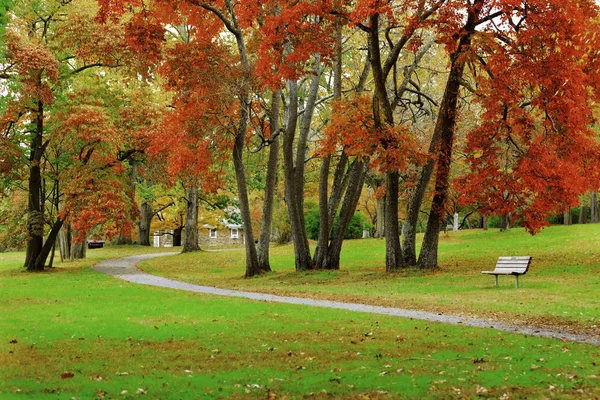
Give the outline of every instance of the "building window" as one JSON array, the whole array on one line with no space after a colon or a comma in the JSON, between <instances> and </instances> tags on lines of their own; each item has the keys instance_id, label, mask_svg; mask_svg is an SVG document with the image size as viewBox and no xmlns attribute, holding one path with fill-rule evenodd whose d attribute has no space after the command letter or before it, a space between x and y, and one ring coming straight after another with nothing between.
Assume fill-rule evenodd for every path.
<instances>
[{"instance_id":1,"label":"building window","mask_svg":"<svg viewBox=\"0 0 600 400\"><path fill-rule=\"evenodd\" d=\"M239 233L237 228L233 228L235 229L231 229L231 238L234 239L238 239L239 237Z\"/></svg>"},{"instance_id":2,"label":"building window","mask_svg":"<svg viewBox=\"0 0 600 400\"><path fill-rule=\"evenodd\" d=\"M217 229L215 228L210 228L209 231L209 235L211 239L213 239L217 238Z\"/></svg>"}]
</instances>

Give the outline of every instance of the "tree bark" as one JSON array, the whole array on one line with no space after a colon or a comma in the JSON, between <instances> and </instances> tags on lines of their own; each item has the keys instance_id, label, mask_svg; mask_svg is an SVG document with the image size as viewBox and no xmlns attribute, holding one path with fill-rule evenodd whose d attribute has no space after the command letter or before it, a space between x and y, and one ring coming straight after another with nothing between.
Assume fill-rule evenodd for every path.
<instances>
[{"instance_id":1,"label":"tree bark","mask_svg":"<svg viewBox=\"0 0 600 400\"><path fill-rule=\"evenodd\" d=\"M185 234L182 252L200 251L198 231L198 184L193 184L186 188L186 211Z\"/></svg>"},{"instance_id":2,"label":"tree bark","mask_svg":"<svg viewBox=\"0 0 600 400\"><path fill-rule=\"evenodd\" d=\"M173 230L173 245L174 247L178 247L182 246L182 234L183 226L179 226Z\"/></svg>"},{"instance_id":3,"label":"tree bark","mask_svg":"<svg viewBox=\"0 0 600 400\"><path fill-rule=\"evenodd\" d=\"M572 214L570 206L563 214L563 224L567 226L572 225Z\"/></svg>"},{"instance_id":4,"label":"tree bark","mask_svg":"<svg viewBox=\"0 0 600 400\"><path fill-rule=\"evenodd\" d=\"M482 222L482 227L484 231L487 231L488 229L488 217L487 215L483 215L481 216Z\"/></svg>"},{"instance_id":5,"label":"tree bark","mask_svg":"<svg viewBox=\"0 0 600 400\"><path fill-rule=\"evenodd\" d=\"M319 175L319 234L314 256L314 267L320 269L324 267L324 261L328 258L329 238L331 227L329 221L329 195L328 191L331 162L331 156L329 155L322 158ZM342 27L339 14L336 18L336 37L335 58L333 68L333 97L334 101L341 99L342 93Z\"/></svg>"},{"instance_id":6,"label":"tree bark","mask_svg":"<svg viewBox=\"0 0 600 400\"><path fill-rule=\"evenodd\" d=\"M315 268L311 256L304 218L304 193L305 161L307 149L307 144L312 118L314 113L320 78L319 63L315 67L315 75L311 78L309 90L306 102L304 106L304 113L300 122L299 133L294 158L294 144L298 122L298 86L296 81L288 81L289 101L286 120L287 124L284 132L283 145L283 152L286 200L291 227L294 246L295 262L296 271L302 271Z\"/></svg>"},{"instance_id":7,"label":"tree bark","mask_svg":"<svg viewBox=\"0 0 600 400\"><path fill-rule=\"evenodd\" d=\"M433 173L435 164L433 156L437 151L439 143L439 130L435 129L431 139L428 153L430 156L421 171L417 184L413 189L407 205L407 214L405 223L402 230L403 240L402 246L404 258L407 265L413 266L417 264L416 247L416 241L417 227L420 210L425 194Z\"/></svg>"},{"instance_id":8,"label":"tree bark","mask_svg":"<svg viewBox=\"0 0 600 400\"><path fill-rule=\"evenodd\" d=\"M274 201L277 183L277 174L279 162L279 119L281 98L281 93L278 89L272 95L270 115L270 130L272 137L269 152L269 157L266 177L265 194L258 247L258 262L260 270L266 272L271 271L269 256L269 250L271 239L272 222Z\"/></svg>"},{"instance_id":9,"label":"tree bark","mask_svg":"<svg viewBox=\"0 0 600 400\"><path fill-rule=\"evenodd\" d=\"M78 259L82 259L86 258L87 243L86 236L80 241L74 239L78 236L77 231L73 231L72 236L73 240L71 244L71 261Z\"/></svg>"},{"instance_id":10,"label":"tree bark","mask_svg":"<svg viewBox=\"0 0 600 400\"><path fill-rule=\"evenodd\" d=\"M72 238L70 224L64 224L59 236L61 261L70 260L71 258L71 246Z\"/></svg>"},{"instance_id":11,"label":"tree bark","mask_svg":"<svg viewBox=\"0 0 600 400\"><path fill-rule=\"evenodd\" d=\"M510 228L510 217L507 215L502 215L501 217L500 230L501 232L508 231Z\"/></svg>"},{"instance_id":12,"label":"tree bark","mask_svg":"<svg viewBox=\"0 0 600 400\"><path fill-rule=\"evenodd\" d=\"M376 199L376 221L374 237L377 238L381 238L385 237L385 197L381 197Z\"/></svg>"},{"instance_id":13,"label":"tree bark","mask_svg":"<svg viewBox=\"0 0 600 400\"><path fill-rule=\"evenodd\" d=\"M475 30L484 0L475 0L473 7L468 11L467 20L462 35L458 41L456 49L451 55L451 67L435 129L439 134L440 141L438 155L436 162L436 175L435 192L428 220L427 227L417 265L421 268L436 268L438 263L438 248L440 227L445 217L445 207L448 193L450 169L458 100L461 82L465 65L465 53L470 48L472 36Z\"/></svg>"},{"instance_id":14,"label":"tree bark","mask_svg":"<svg viewBox=\"0 0 600 400\"><path fill-rule=\"evenodd\" d=\"M361 161L357 159L352 164L349 172L348 185L339 216L339 221L330 243L327 255L328 257L325 261L324 268L331 270L340 270L340 258L344 237L356 209L362 189L369 161L368 159Z\"/></svg>"},{"instance_id":15,"label":"tree bark","mask_svg":"<svg viewBox=\"0 0 600 400\"><path fill-rule=\"evenodd\" d=\"M590 199L591 201L591 222L594 223L598 223L599 221L598 203L597 199L597 195L595 191L591 191Z\"/></svg>"},{"instance_id":16,"label":"tree bark","mask_svg":"<svg viewBox=\"0 0 600 400\"><path fill-rule=\"evenodd\" d=\"M146 201L141 204L141 217L138 223L138 232L139 244L143 246L151 246L150 237L150 233L151 223L154 213L152 207L152 201Z\"/></svg>"},{"instance_id":17,"label":"tree bark","mask_svg":"<svg viewBox=\"0 0 600 400\"><path fill-rule=\"evenodd\" d=\"M582 206L580 207L579 224L585 224L588 222L587 217L587 213L588 207L584 206Z\"/></svg>"},{"instance_id":18,"label":"tree bark","mask_svg":"<svg viewBox=\"0 0 600 400\"><path fill-rule=\"evenodd\" d=\"M386 272L396 272L405 265L401 247L400 244L398 218L398 201L399 179L398 172L390 170L387 174L387 180L386 203L385 208L386 212L385 217L386 255Z\"/></svg>"},{"instance_id":19,"label":"tree bark","mask_svg":"<svg viewBox=\"0 0 600 400\"><path fill-rule=\"evenodd\" d=\"M63 220L59 218L53 225L51 230L36 260L35 264L35 268L38 272L45 268L46 261L56 242L57 237L63 224Z\"/></svg>"},{"instance_id":20,"label":"tree bark","mask_svg":"<svg viewBox=\"0 0 600 400\"><path fill-rule=\"evenodd\" d=\"M36 123L36 128L32 139L30 151L30 170L28 184L28 219L27 223L28 237L25 265L28 271L43 270L43 265L40 270L36 265L36 261L43 247L44 229L44 216L42 206L41 192L42 188L41 167L41 161L45 148L43 141L44 121L44 106L42 102L38 100L37 104Z\"/></svg>"}]
</instances>

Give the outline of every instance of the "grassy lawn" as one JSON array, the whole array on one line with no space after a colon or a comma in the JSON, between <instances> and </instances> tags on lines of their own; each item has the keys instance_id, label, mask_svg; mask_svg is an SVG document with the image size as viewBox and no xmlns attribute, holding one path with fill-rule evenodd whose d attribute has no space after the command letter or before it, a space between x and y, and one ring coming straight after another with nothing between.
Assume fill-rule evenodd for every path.
<instances>
[{"instance_id":1,"label":"grassy lawn","mask_svg":"<svg viewBox=\"0 0 600 400\"><path fill-rule=\"evenodd\" d=\"M341 271L323 271L295 273L292 246L275 247L271 251L273 272L254 279L243 279L245 253L240 251L206 252L179 255L168 259L155 259L144 262L141 267L149 272L199 284L264 292L392 306L483 317L512 322L555 327L566 330L600 334L600 296L589 294L600 293L600 224L570 226L554 226L535 236L528 235L523 229L513 229L508 232L474 230L442 234L440 245L440 269L433 272L410 270L394 275L385 274L384 241L375 239L348 241L344 244ZM513 276L500 276L500 287L494 287L494 276L482 275L480 271L493 269L497 259L501 255L530 255L534 257L529 273L521 278L521 289L515 290Z\"/></svg>"},{"instance_id":2,"label":"grassy lawn","mask_svg":"<svg viewBox=\"0 0 600 400\"><path fill-rule=\"evenodd\" d=\"M22 271L23 254L0 254L0 399L118 399L141 398L164 399L231 398L359 398L594 398L600 396L600 347L570 343L493 331L349 312L208 296L126 283L85 268L95 260L155 250L135 248L112 248L89 251L90 261L63 264L49 273L27 273ZM440 279L440 275L469 275L465 265L430 275L407 274L388 279L379 272L381 265L374 259L369 267L347 253L344 268L349 271L330 274L313 273L294 278L284 271L251 280L236 279L241 273L236 253L212 253L205 276L214 276L216 267L233 276L236 285L292 285L327 294L326 285L336 295L341 280L348 283L349 291L364 285L365 291L354 296L368 299L375 285L414 285ZM491 284L490 280L477 281L473 272L473 287L483 293L515 293L508 281L499 290L483 288ZM524 292L559 273L537 274L524 278ZM282 269L289 257L286 248L276 249L276 270ZM583 269L579 272L572 266L583 282L594 276Z\"/></svg>"}]
</instances>

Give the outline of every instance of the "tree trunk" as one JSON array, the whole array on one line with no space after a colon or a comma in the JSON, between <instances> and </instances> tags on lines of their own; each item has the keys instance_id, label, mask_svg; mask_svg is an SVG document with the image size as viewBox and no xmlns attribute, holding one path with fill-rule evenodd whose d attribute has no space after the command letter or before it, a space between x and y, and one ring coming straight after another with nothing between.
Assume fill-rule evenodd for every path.
<instances>
[{"instance_id":1,"label":"tree trunk","mask_svg":"<svg viewBox=\"0 0 600 400\"><path fill-rule=\"evenodd\" d=\"M331 162L331 155L322 158L321 163L319 177L319 234L314 256L314 266L319 269L323 268L325 260L328 258L329 238L331 227L329 223L329 195L328 191ZM341 99L342 93L342 26L339 14L336 18L336 36L335 59L333 67L333 78L334 82L333 93L333 97L334 101Z\"/></svg>"},{"instance_id":2,"label":"tree trunk","mask_svg":"<svg viewBox=\"0 0 600 400\"><path fill-rule=\"evenodd\" d=\"M77 231L73 231L73 240L71 244L71 261L78 259L82 259L86 258L87 243L86 236L81 241L77 241L75 238L78 236Z\"/></svg>"},{"instance_id":3,"label":"tree trunk","mask_svg":"<svg viewBox=\"0 0 600 400\"><path fill-rule=\"evenodd\" d=\"M329 261L329 256L330 238L337 213L347 187L350 174L350 169L346 168L348 164L348 157L346 153L342 151L334 173L334 180L328 200L326 210L320 208L320 220L326 218L326 224L328 231L325 236L320 236L315 252L314 260L316 269L328 269L327 265ZM321 179L326 179L322 176L320 176L320 187L327 185ZM325 173L321 169L320 173ZM320 225L320 230L321 228L325 225Z\"/></svg>"},{"instance_id":4,"label":"tree trunk","mask_svg":"<svg viewBox=\"0 0 600 400\"><path fill-rule=\"evenodd\" d=\"M376 220L374 238L381 238L385 237L385 204L386 200L384 196L376 199Z\"/></svg>"},{"instance_id":5,"label":"tree trunk","mask_svg":"<svg viewBox=\"0 0 600 400\"><path fill-rule=\"evenodd\" d=\"M185 224L186 228L182 252L191 252L200 250L198 231L198 184L194 184L186 188L186 219Z\"/></svg>"},{"instance_id":6,"label":"tree trunk","mask_svg":"<svg viewBox=\"0 0 600 400\"><path fill-rule=\"evenodd\" d=\"M183 226L180 226L173 230L173 245L174 247L178 247L182 246L182 234Z\"/></svg>"},{"instance_id":7,"label":"tree trunk","mask_svg":"<svg viewBox=\"0 0 600 400\"><path fill-rule=\"evenodd\" d=\"M303 204L304 206L304 193L305 161L307 149L308 136L312 119L314 113L320 78L319 63L315 67L315 73L310 82L309 91L304 109L304 113L300 122L298 141L294 158L294 143L298 121L298 86L296 81L288 81L289 101L286 120L287 124L284 134L283 145L283 156L284 162L286 199L293 238L296 271L302 271L315 268L311 257L309 244L305 226Z\"/></svg>"},{"instance_id":8,"label":"tree trunk","mask_svg":"<svg viewBox=\"0 0 600 400\"><path fill-rule=\"evenodd\" d=\"M588 222L587 217L587 213L588 207L584 206L582 206L580 207L579 224L585 224Z\"/></svg>"},{"instance_id":9,"label":"tree trunk","mask_svg":"<svg viewBox=\"0 0 600 400\"><path fill-rule=\"evenodd\" d=\"M563 215L564 221L564 225L568 225L566 226L572 225L572 214L570 206L564 213Z\"/></svg>"},{"instance_id":10,"label":"tree trunk","mask_svg":"<svg viewBox=\"0 0 600 400\"><path fill-rule=\"evenodd\" d=\"M510 228L510 215L502 215L501 217L500 230L501 232L508 231Z\"/></svg>"},{"instance_id":11,"label":"tree trunk","mask_svg":"<svg viewBox=\"0 0 600 400\"><path fill-rule=\"evenodd\" d=\"M358 203L364 182L369 160L362 161L355 160L350 168L348 181L348 185L339 216L339 222L331 240L327 254L328 258L325 260L324 269L335 270L340 270L340 258L344 236L350 224Z\"/></svg>"},{"instance_id":12,"label":"tree trunk","mask_svg":"<svg viewBox=\"0 0 600 400\"><path fill-rule=\"evenodd\" d=\"M270 131L272 136L269 152L269 157L266 177L265 194L262 216L260 236L258 246L258 263L261 271L271 271L269 256L269 250L271 239L272 222L274 201L277 183L277 176L279 161L279 113L280 115L281 92L278 90L272 94L272 100L270 114Z\"/></svg>"},{"instance_id":13,"label":"tree trunk","mask_svg":"<svg viewBox=\"0 0 600 400\"><path fill-rule=\"evenodd\" d=\"M254 240L251 217L247 186L246 173L243 158L243 151L245 144L249 114L250 99L248 93L244 92L241 96L241 111L238 129L235 138L234 147L232 153L238 192L238 197L240 205L240 211L244 227L243 233L244 233L246 256L246 268L245 277L247 278L260 274L261 271L258 262L258 256Z\"/></svg>"},{"instance_id":14,"label":"tree trunk","mask_svg":"<svg viewBox=\"0 0 600 400\"><path fill-rule=\"evenodd\" d=\"M386 254L386 272L396 272L405 265L401 247L400 244L398 218L398 201L399 179L398 171L389 171L387 174L387 185L385 211L386 209L385 220Z\"/></svg>"},{"instance_id":15,"label":"tree trunk","mask_svg":"<svg viewBox=\"0 0 600 400\"><path fill-rule=\"evenodd\" d=\"M599 221L598 203L597 199L597 195L595 191L591 191L591 222L594 223L598 223Z\"/></svg>"},{"instance_id":16,"label":"tree trunk","mask_svg":"<svg viewBox=\"0 0 600 400\"><path fill-rule=\"evenodd\" d=\"M61 219L57 219L52 228L45 243L44 244L41 251L36 260L35 265L35 269L39 271L44 269L47 258L54 247L58 235L63 224L63 222Z\"/></svg>"},{"instance_id":17,"label":"tree trunk","mask_svg":"<svg viewBox=\"0 0 600 400\"><path fill-rule=\"evenodd\" d=\"M473 7L468 12L467 21L464 28L462 36L458 42L456 49L451 55L451 67L446 86L434 133L439 135L439 148L436 163L436 175L435 192L428 220L427 227L417 265L421 268L436 268L438 263L438 248L440 227L445 217L445 209L448 192L451 160L459 92L465 64L464 53L470 48L472 35L475 31L482 5L484 0L475 0Z\"/></svg>"},{"instance_id":18,"label":"tree trunk","mask_svg":"<svg viewBox=\"0 0 600 400\"><path fill-rule=\"evenodd\" d=\"M44 216L42 206L41 189L42 191L41 164L41 160L46 146L43 142L43 129L44 109L42 101L38 101L37 105L36 124L36 128L31 145L29 163L30 161L30 171L28 183L28 219L27 223L28 237L25 265L29 271L43 270L43 265L40 270L36 265L36 261L43 247L44 227Z\"/></svg>"},{"instance_id":19,"label":"tree trunk","mask_svg":"<svg viewBox=\"0 0 600 400\"><path fill-rule=\"evenodd\" d=\"M71 260L71 246L72 238L70 224L64 224L60 232L59 238L61 261Z\"/></svg>"},{"instance_id":20,"label":"tree trunk","mask_svg":"<svg viewBox=\"0 0 600 400\"><path fill-rule=\"evenodd\" d=\"M488 216L486 215L482 215L481 218L481 222L483 230L486 231L488 230Z\"/></svg>"},{"instance_id":21,"label":"tree trunk","mask_svg":"<svg viewBox=\"0 0 600 400\"><path fill-rule=\"evenodd\" d=\"M146 201L141 204L141 218L138 223L139 239L138 241L140 245L145 246L151 246L150 238L150 234L151 222L154 215L152 207L152 201Z\"/></svg>"}]
</instances>

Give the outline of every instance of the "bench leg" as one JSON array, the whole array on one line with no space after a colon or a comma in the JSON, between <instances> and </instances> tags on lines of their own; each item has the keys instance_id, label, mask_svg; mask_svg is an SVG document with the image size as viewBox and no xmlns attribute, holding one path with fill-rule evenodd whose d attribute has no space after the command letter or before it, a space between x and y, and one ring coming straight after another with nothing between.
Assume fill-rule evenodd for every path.
<instances>
[{"instance_id":1,"label":"bench leg","mask_svg":"<svg viewBox=\"0 0 600 400\"><path fill-rule=\"evenodd\" d=\"M519 288L519 275L515 275L516 279L516 288Z\"/></svg>"},{"instance_id":2,"label":"bench leg","mask_svg":"<svg viewBox=\"0 0 600 400\"><path fill-rule=\"evenodd\" d=\"M494 275L495 277L495 286L498 286L498 275Z\"/></svg>"}]
</instances>

